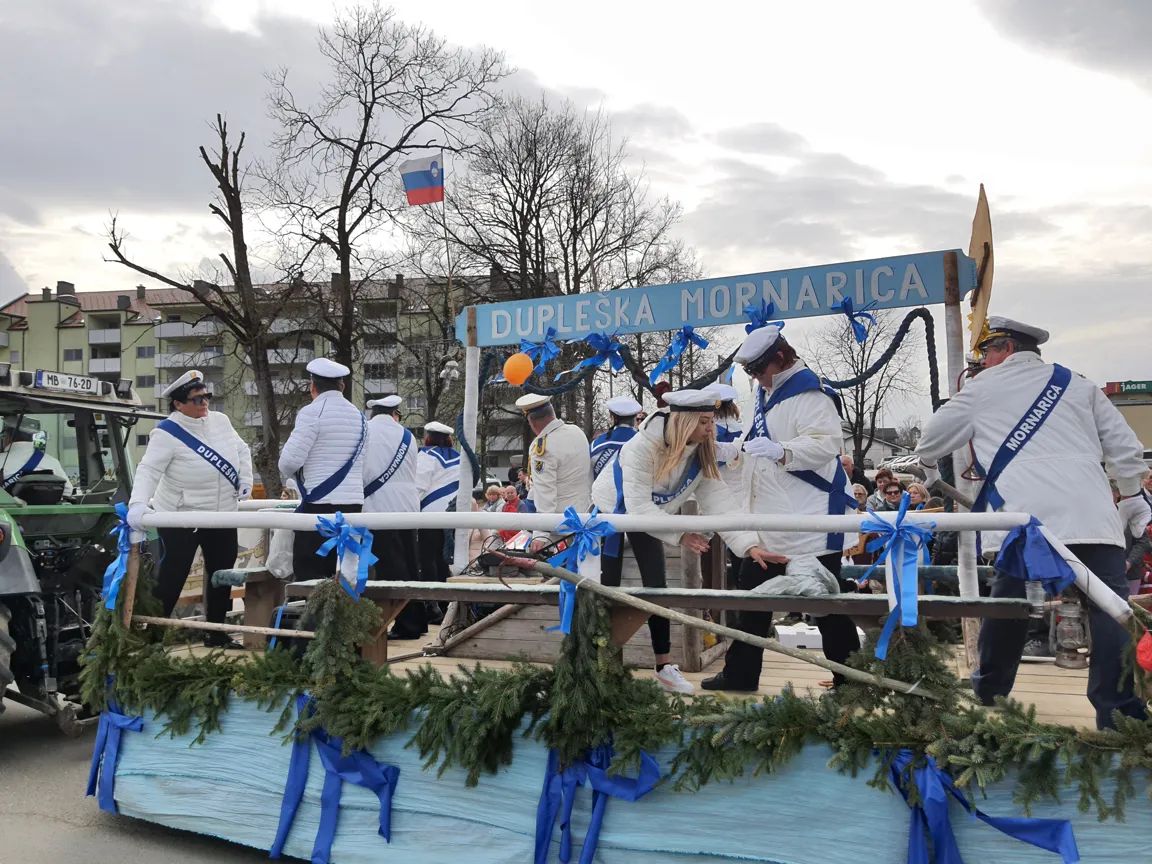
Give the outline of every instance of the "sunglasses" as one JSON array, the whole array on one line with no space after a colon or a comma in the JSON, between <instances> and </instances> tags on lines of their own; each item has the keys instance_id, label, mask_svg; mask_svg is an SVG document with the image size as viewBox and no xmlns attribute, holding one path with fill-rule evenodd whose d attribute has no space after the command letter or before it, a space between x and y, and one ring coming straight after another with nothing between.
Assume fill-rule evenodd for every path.
<instances>
[{"instance_id":1,"label":"sunglasses","mask_svg":"<svg viewBox=\"0 0 1152 864\"><path fill-rule=\"evenodd\" d=\"M902 489L896 487L883 490L885 495L898 495L902 494Z\"/></svg>"},{"instance_id":2,"label":"sunglasses","mask_svg":"<svg viewBox=\"0 0 1152 864\"><path fill-rule=\"evenodd\" d=\"M207 405L209 404L212 397L210 394L203 394L191 397L185 401L185 404L193 404L198 406Z\"/></svg>"}]
</instances>

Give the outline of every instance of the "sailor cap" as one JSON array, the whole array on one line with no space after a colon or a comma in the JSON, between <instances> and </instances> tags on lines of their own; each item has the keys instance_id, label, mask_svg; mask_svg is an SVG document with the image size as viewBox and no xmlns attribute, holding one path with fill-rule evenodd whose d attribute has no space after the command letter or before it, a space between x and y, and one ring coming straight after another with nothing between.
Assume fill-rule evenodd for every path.
<instances>
[{"instance_id":1,"label":"sailor cap","mask_svg":"<svg viewBox=\"0 0 1152 864\"><path fill-rule=\"evenodd\" d=\"M663 399L672 412L683 411L706 412L714 411L717 405L717 397L712 393L696 389L684 389L664 394Z\"/></svg>"},{"instance_id":2,"label":"sailor cap","mask_svg":"<svg viewBox=\"0 0 1152 864\"><path fill-rule=\"evenodd\" d=\"M1016 338L1038 345L1045 343L1049 338L1049 332L1041 328L1030 325L1003 316L989 316L988 321L988 332L981 340L979 348L993 339L1007 337Z\"/></svg>"},{"instance_id":3,"label":"sailor cap","mask_svg":"<svg viewBox=\"0 0 1152 864\"><path fill-rule=\"evenodd\" d=\"M424 425L424 432L438 433L450 435L454 435L454 430L450 427L437 421L430 421Z\"/></svg>"},{"instance_id":4,"label":"sailor cap","mask_svg":"<svg viewBox=\"0 0 1152 864\"><path fill-rule=\"evenodd\" d=\"M738 391L733 386L719 382L713 382L702 389L706 392L714 395L716 399L722 402L729 401L735 401L738 397Z\"/></svg>"},{"instance_id":5,"label":"sailor cap","mask_svg":"<svg viewBox=\"0 0 1152 864\"><path fill-rule=\"evenodd\" d=\"M201 371L195 370L189 370L182 375L170 384L161 392L161 396L165 398L171 396L177 391L190 385L197 384L203 386L204 382L204 375Z\"/></svg>"},{"instance_id":6,"label":"sailor cap","mask_svg":"<svg viewBox=\"0 0 1152 864\"><path fill-rule=\"evenodd\" d=\"M770 324L752 331L747 336L734 356L734 361L741 365L757 364L757 361L766 362L776 347L781 338L781 332L778 326Z\"/></svg>"},{"instance_id":7,"label":"sailor cap","mask_svg":"<svg viewBox=\"0 0 1152 864\"><path fill-rule=\"evenodd\" d=\"M307 364L306 371L313 376L321 378L338 379L346 377L351 374L351 370L346 366L330 359L321 357L314 359Z\"/></svg>"},{"instance_id":8,"label":"sailor cap","mask_svg":"<svg viewBox=\"0 0 1152 864\"><path fill-rule=\"evenodd\" d=\"M529 413L551 402L551 396L530 393L520 397L515 402L515 406L525 414Z\"/></svg>"},{"instance_id":9,"label":"sailor cap","mask_svg":"<svg viewBox=\"0 0 1152 864\"><path fill-rule=\"evenodd\" d=\"M394 409L398 407L402 404L402 398L397 394L393 394L378 399L368 400L365 405L370 409L378 407L388 409Z\"/></svg>"},{"instance_id":10,"label":"sailor cap","mask_svg":"<svg viewBox=\"0 0 1152 864\"><path fill-rule=\"evenodd\" d=\"M613 414L620 417L632 417L639 413L642 409L642 404L630 396L618 396L607 400L606 405L607 409Z\"/></svg>"}]
</instances>

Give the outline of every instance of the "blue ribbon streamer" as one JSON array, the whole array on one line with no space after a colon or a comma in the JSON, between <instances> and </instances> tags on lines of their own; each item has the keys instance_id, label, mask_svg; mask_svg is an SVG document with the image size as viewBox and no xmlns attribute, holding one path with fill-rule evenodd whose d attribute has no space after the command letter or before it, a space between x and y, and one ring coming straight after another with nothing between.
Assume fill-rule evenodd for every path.
<instances>
[{"instance_id":1,"label":"blue ribbon streamer","mask_svg":"<svg viewBox=\"0 0 1152 864\"><path fill-rule=\"evenodd\" d=\"M564 518L557 526L554 533L569 535L566 548L548 560L551 565L565 568L573 572L578 572L580 562L590 555L596 556L600 554L601 540L616 535L616 529L607 521L599 517L599 510L594 506L585 521L574 507L568 506L564 513ZM560 625L546 629L567 634L571 632L576 596L576 584L562 580L560 584L559 605Z\"/></svg>"},{"instance_id":2,"label":"blue ribbon streamer","mask_svg":"<svg viewBox=\"0 0 1152 864\"><path fill-rule=\"evenodd\" d=\"M589 367L599 367L609 361L612 372L617 372L624 368L625 363L620 353L622 346L614 337L602 332L594 332L585 337L585 341L596 352L593 356L585 359L572 369L560 374L562 375L578 373Z\"/></svg>"},{"instance_id":3,"label":"blue ribbon streamer","mask_svg":"<svg viewBox=\"0 0 1152 864\"><path fill-rule=\"evenodd\" d=\"M641 764L638 778L627 778L607 773L614 754L611 744L604 744L592 750L583 758L560 771L558 752L553 748L549 753L546 773L537 811L534 864L544 864L548 861L555 822L560 817L561 838L559 860L564 864L571 860L572 844L572 812L577 789L586 784L593 790L592 814L579 860L580 864L591 864L595 855L608 797L634 802L652 790L660 779L660 769L655 759L644 751L640 753Z\"/></svg>"},{"instance_id":4,"label":"blue ribbon streamer","mask_svg":"<svg viewBox=\"0 0 1152 864\"><path fill-rule=\"evenodd\" d=\"M555 342L556 331L555 327L549 327L541 343L522 339L520 343L520 351L530 357L534 364L534 373L539 374L544 371L548 363L560 355L560 349Z\"/></svg>"},{"instance_id":5,"label":"blue ribbon streamer","mask_svg":"<svg viewBox=\"0 0 1152 864\"><path fill-rule=\"evenodd\" d=\"M866 341L868 333L868 324L875 325L876 321L875 315L868 310L872 308L870 304L859 310L854 309L853 300L849 297L845 297L839 305L840 310L846 315L851 325L855 339L859 345Z\"/></svg>"},{"instance_id":6,"label":"blue ribbon streamer","mask_svg":"<svg viewBox=\"0 0 1152 864\"><path fill-rule=\"evenodd\" d=\"M911 778L918 790L920 803L911 804L907 770L914 758L911 750L899 750L889 766L890 778L912 810L907 859L909 864L963 864L949 816L949 797L955 798L969 814L1007 835L1023 842L1059 854L1065 864L1076 864L1080 859L1070 820L989 816L975 807L957 787L947 771L940 769L932 757L927 757L924 765L912 769Z\"/></svg>"},{"instance_id":7,"label":"blue ribbon streamer","mask_svg":"<svg viewBox=\"0 0 1152 864\"><path fill-rule=\"evenodd\" d=\"M282 853L307 785L311 747L314 743L325 771L325 776L321 798L321 816L311 855L312 864L325 864L329 861L339 819L341 791L345 782L366 788L377 795L379 801L378 834L390 843L391 802L400 772L396 766L376 761L372 755L363 749L344 755L342 739L330 736L322 730L315 730L310 735L294 739L276 836L269 852L269 858L278 859ZM310 697L302 695L296 698L298 713L302 715L312 709Z\"/></svg>"},{"instance_id":8,"label":"blue ribbon streamer","mask_svg":"<svg viewBox=\"0 0 1152 864\"><path fill-rule=\"evenodd\" d=\"M96 795L100 810L118 815L118 807L114 798L115 775L123 731L142 731L142 717L123 714L115 702L109 699L106 709L102 712L98 726L86 791L87 796Z\"/></svg>"},{"instance_id":9,"label":"blue ribbon streamer","mask_svg":"<svg viewBox=\"0 0 1152 864\"><path fill-rule=\"evenodd\" d=\"M699 348L703 349L708 347L709 341L694 332L694 326L686 325L679 330L672 339L666 352L649 375L649 384L653 386L661 376L671 371L679 362L690 344L694 344Z\"/></svg>"},{"instance_id":10,"label":"blue ribbon streamer","mask_svg":"<svg viewBox=\"0 0 1152 864\"><path fill-rule=\"evenodd\" d=\"M115 610L121 585L126 573L128 559L131 548L131 530L127 521L128 504L122 502L115 504L114 508L118 521L107 534L116 536L117 555L106 569L103 578L102 595L105 601L105 608L110 611Z\"/></svg>"},{"instance_id":11,"label":"blue ribbon streamer","mask_svg":"<svg viewBox=\"0 0 1152 864\"><path fill-rule=\"evenodd\" d=\"M1036 517L1031 517L1028 524L1012 528L1004 540L994 567L1024 581L1041 581L1048 597L1055 597L1075 583L1075 574L1070 565L1057 552L1041 531L1041 524Z\"/></svg>"},{"instance_id":12,"label":"blue ribbon streamer","mask_svg":"<svg viewBox=\"0 0 1152 864\"><path fill-rule=\"evenodd\" d=\"M780 320L772 320L776 314L773 302L762 301L759 307L748 305L744 310L744 314L748 316L750 323L744 326L747 334L766 326L773 325L783 329L785 321Z\"/></svg>"},{"instance_id":13,"label":"blue ribbon streamer","mask_svg":"<svg viewBox=\"0 0 1152 864\"><path fill-rule=\"evenodd\" d=\"M929 563L930 558L927 544L931 539L934 522L923 525L905 524L904 520L910 505L910 495L904 491L894 523L879 518L874 510L869 508L870 516L862 519L860 533L876 533L881 535L868 543L867 551L880 553L874 563L858 581L865 583L891 550L891 566L887 575L895 587L896 604L888 616L876 645L875 656L881 660L885 659L891 636L897 624L906 627L916 626L918 619L918 567L920 562Z\"/></svg>"},{"instance_id":14,"label":"blue ribbon streamer","mask_svg":"<svg viewBox=\"0 0 1152 864\"><path fill-rule=\"evenodd\" d=\"M346 552L355 553L358 557L357 581L353 587L341 575L340 584L353 599L358 600L363 592L367 581L369 568L379 559L371 552L373 539L371 532L366 527L349 525L341 511L337 511L331 519L321 516L317 517L316 530L327 539L314 554L323 557L329 555L335 548L337 552L338 570Z\"/></svg>"}]
</instances>

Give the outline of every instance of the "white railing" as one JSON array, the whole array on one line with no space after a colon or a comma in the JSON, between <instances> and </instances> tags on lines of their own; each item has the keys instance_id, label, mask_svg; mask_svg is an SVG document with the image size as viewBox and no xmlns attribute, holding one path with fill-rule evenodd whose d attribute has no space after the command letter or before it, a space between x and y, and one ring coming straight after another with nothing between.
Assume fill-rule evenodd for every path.
<instances>
[{"instance_id":1,"label":"white railing","mask_svg":"<svg viewBox=\"0 0 1152 864\"><path fill-rule=\"evenodd\" d=\"M196 337L213 336L220 334L221 325L214 321L202 321L195 323L177 321L175 322L162 322L157 329L157 337L163 339L190 338Z\"/></svg>"},{"instance_id":2,"label":"white railing","mask_svg":"<svg viewBox=\"0 0 1152 864\"><path fill-rule=\"evenodd\" d=\"M88 372L91 374L102 374L119 373L121 369L121 358L98 358L96 359L90 359L88 363Z\"/></svg>"},{"instance_id":3,"label":"white railing","mask_svg":"<svg viewBox=\"0 0 1152 864\"><path fill-rule=\"evenodd\" d=\"M120 344L121 340L121 332L119 328L109 328L107 329L92 329L88 331L88 344Z\"/></svg>"},{"instance_id":4,"label":"white railing","mask_svg":"<svg viewBox=\"0 0 1152 864\"><path fill-rule=\"evenodd\" d=\"M157 353L154 359L156 368L173 368L222 367L224 363L223 351L202 351L194 352Z\"/></svg>"},{"instance_id":5,"label":"white railing","mask_svg":"<svg viewBox=\"0 0 1152 864\"><path fill-rule=\"evenodd\" d=\"M283 348L281 349L267 349L267 363L274 365L306 364L316 357L314 349L300 348Z\"/></svg>"},{"instance_id":6,"label":"white railing","mask_svg":"<svg viewBox=\"0 0 1152 864\"><path fill-rule=\"evenodd\" d=\"M397 389L396 381L389 379L366 379L364 383L364 389L366 393L376 394L395 393Z\"/></svg>"},{"instance_id":7,"label":"white railing","mask_svg":"<svg viewBox=\"0 0 1152 864\"><path fill-rule=\"evenodd\" d=\"M273 391L276 394L283 395L306 392L309 384L308 379L272 379ZM258 389L255 381L245 381L243 385L244 393L249 396L253 396L257 395Z\"/></svg>"}]
</instances>

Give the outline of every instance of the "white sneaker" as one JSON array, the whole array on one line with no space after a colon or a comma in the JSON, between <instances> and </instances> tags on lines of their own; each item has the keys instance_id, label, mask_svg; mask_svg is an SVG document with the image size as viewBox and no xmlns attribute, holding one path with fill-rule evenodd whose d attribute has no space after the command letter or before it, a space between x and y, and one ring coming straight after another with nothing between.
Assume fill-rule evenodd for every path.
<instances>
[{"instance_id":1,"label":"white sneaker","mask_svg":"<svg viewBox=\"0 0 1152 864\"><path fill-rule=\"evenodd\" d=\"M656 672L656 679L662 688L668 692L686 694L693 694L695 689L692 683L685 678L676 664L666 664L663 668Z\"/></svg>"}]
</instances>

